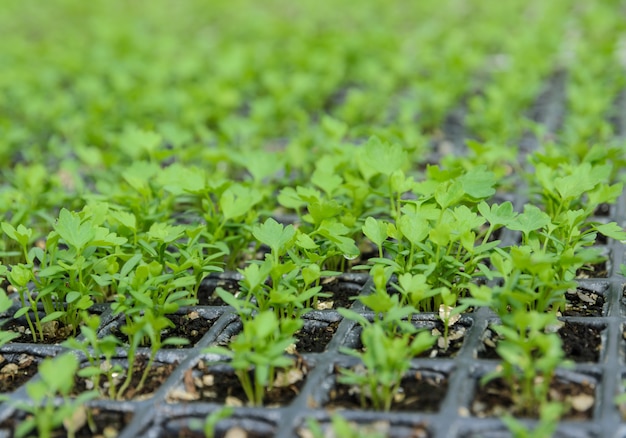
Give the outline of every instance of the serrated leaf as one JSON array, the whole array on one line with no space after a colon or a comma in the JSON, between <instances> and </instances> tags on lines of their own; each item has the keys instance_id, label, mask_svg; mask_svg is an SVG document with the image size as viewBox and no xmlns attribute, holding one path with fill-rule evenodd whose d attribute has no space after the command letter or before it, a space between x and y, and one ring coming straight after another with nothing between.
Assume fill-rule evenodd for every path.
<instances>
[{"instance_id":1,"label":"serrated leaf","mask_svg":"<svg viewBox=\"0 0 626 438\"><path fill-rule=\"evenodd\" d=\"M520 214L508 224L508 229L520 231L527 235L531 232L548 226L551 222L550 216L535 206L527 203L524 207L524 212Z\"/></svg>"},{"instance_id":2,"label":"serrated leaf","mask_svg":"<svg viewBox=\"0 0 626 438\"><path fill-rule=\"evenodd\" d=\"M253 233L254 237L271 248L273 253L281 255L286 251L287 247L295 236L296 231L292 224L285 227L272 218L268 218L262 225L253 226Z\"/></svg>"},{"instance_id":3,"label":"serrated leaf","mask_svg":"<svg viewBox=\"0 0 626 438\"><path fill-rule=\"evenodd\" d=\"M462 199L465 194L464 188L461 182L457 180L454 181L442 183L437 186L434 196L437 203L442 209L445 209L456 204Z\"/></svg>"},{"instance_id":4,"label":"serrated leaf","mask_svg":"<svg viewBox=\"0 0 626 438\"><path fill-rule=\"evenodd\" d=\"M516 217L516 212L514 212L512 203L508 201L501 204L493 204L489 205L483 201L478 204L478 210L483 217L494 227L503 226L507 226Z\"/></svg>"},{"instance_id":5,"label":"serrated leaf","mask_svg":"<svg viewBox=\"0 0 626 438\"><path fill-rule=\"evenodd\" d=\"M606 224L600 224L594 225L595 229L602 234L607 237L620 241L626 240L626 231L615 222L611 222Z\"/></svg>"},{"instance_id":6,"label":"serrated leaf","mask_svg":"<svg viewBox=\"0 0 626 438\"><path fill-rule=\"evenodd\" d=\"M83 249L89 244L96 234L96 231L90 222L84 222L83 224L80 217L77 213L68 211L68 210L64 208L59 212L59 217L53 228L65 242L65 243L79 251Z\"/></svg>"},{"instance_id":7,"label":"serrated leaf","mask_svg":"<svg viewBox=\"0 0 626 438\"><path fill-rule=\"evenodd\" d=\"M404 168L408 161L408 157L407 153L400 145L396 144L383 143L379 138L374 136L370 138L366 144L357 156L357 161L359 169L366 180L377 174L382 174L389 177L394 171Z\"/></svg>"},{"instance_id":8,"label":"serrated leaf","mask_svg":"<svg viewBox=\"0 0 626 438\"><path fill-rule=\"evenodd\" d=\"M235 219L241 217L251 210L253 206L259 202L262 198L261 194L256 189L252 189L239 184L235 184L224 191L221 196L219 202L222 213L225 219Z\"/></svg>"}]
</instances>

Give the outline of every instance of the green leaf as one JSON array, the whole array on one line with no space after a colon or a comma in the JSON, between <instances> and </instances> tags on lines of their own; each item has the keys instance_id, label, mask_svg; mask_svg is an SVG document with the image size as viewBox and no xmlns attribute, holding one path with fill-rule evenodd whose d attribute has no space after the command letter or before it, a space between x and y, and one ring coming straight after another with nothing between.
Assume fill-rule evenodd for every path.
<instances>
[{"instance_id":1,"label":"green leaf","mask_svg":"<svg viewBox=\"0 0 626 438\"><path fill-rule=\"evenodd\" d=\"M383 221L379 221L372 217L368 217L365 222L362 228L363 233L378 247L382 246L387 237L387 223Z\"/></svg>"},{"instance_id":2,"label":"green leaf","mask_svg":"<svg viewBox=\"0 0 626 438\"><path fill-rule=\"evenodd\" d=\"M254 237L271 248L272 252L278 255L284 254L295 238L296 231L292 224L285 227L272 218L269 218L261 225L254 226L252 232Z\"/></svg>"},{"instance_id":3,"label":"green leaf","mask_svg":"<svg viewBox=\"0 0 626 438\"><path fill-rule=\"evenodd\" d=\"M235 184L224 191L221 196L219 202L220 208L225 219L235 219L243 216L251 210L262 198L261 194L257 190L249 188L239 184Z\"/></svg>"},{"instance_id":4,"label":"green leaf","mask_svg":"<svg viewBox=\"0 0 626 438\"><path fill-rule=\"evenodd\" d=\"M96 235L96 230L90 222L84 222L83 224L80 217L77 213L68 211L68 210L64 208L59 212L59 217L54 226L55 230L64 241L70 246L79 251L86 247Z\"/></svg>"},{"instance_id":5,"label":"green leaf","mask_svg":"<svg viewBox=\"0 0 626 438\"><path fill-rule=\"evenodd\" d=\"M596 224L592 227L605 236L619 241L623 241L626 240L626 231L615 222L611 222L606 224Z\"/></svg>"},{"instance_id":6,"label":"green leaf","mask_svg":"<svg viewBox=\"0 0 626 438\"><path fill-rule=\"evenodd\" d=\"M513 220L512 220L508 226L511 230L515 230L523 232L526 235L533 231L541 229L549 225L551 222L550 216L535 206L527 203L524 207L524 212L520 214Z\"/></svg>"},{"instance_id":7,"label":"green leaf","mask_svg":"<svg viewBox=\"0 0 626 438\"><path fill-rule=\"evenodd\" d=\"M463 185L459 180L454 180L456 181L442 183L437 186L434 196L436 201L441 208L445 209L456 204L462 199L465 194L465 191Z\"/></svg>"},{"instance_id":8,"label":"green leaf","mask_svg":"<svg viewBox=\"0 0 626 438\"><path fill-rule=\"evenodd\" d=\"M21 224L18 225L17 229L13 227L10 223L6 222L2 222L0 226L1 226L2 230L6 233L8 237L18 242L22 247L26 247L32 237L32 229L26 227Z\"/></svg>"},{"instance_id":9,"label":"green leaf","mask_svg":"<svg viewBox=\"0 0 626 438\"><path fill-rule=\"evenodd\" d=\"M483 217L488 221L491 226L495 227L504 226L508 226L515 217L517 212L514 212L512 203L508 201L501 204L488 204L484 201L478 204L478 210Z\"/></svg>"},{"instance_id":10,"label":"green leaf","mask_svg":"<svg viewBox=\"0 0 626 438\"><path fill-rule=\"evenodd\" d=\"M357 156L357 162L362 175L367 180L377 174L382 174L389 177L394 171L404 168L408 162L408 153L398 144L383 143L379 138L374 136L370 138L366 144Z\"/></svg>"},{"instance_id":11,"label":"green leaf","mask_svg":"<svg viewBox=\"0 0 626 438\"><path fill-rule=\"evenodd\" d=\"M115 233L104 227L95 227L95 233L89 245L100 246L98 247L117 246L122 245L127 242L127 239L119 236Z\"/></svg>"},{"instance_id":12,"label":"green leaf","mask_svg":"<svg viewBox=\"0 0 626 438\"><path fill-rule=\"evenodd\" d=\"M483 199L488 198L494 195L496 191L494 187L496 185L497 181L496 175L491 171L487 170L485 166L477 166L458 178L457 180L461 185L465 193L475 199Z\"/></svg>"},{"instance_id":13,"label":"green leaf","mask_svg":"<svg viewBox=\"0 0 626 438\"><path fill-rule=\"evenodd\" d=\"M318 168L314 172L311 178L311 182L318 187L324 191L328 196L332 196L335 191L340 187L344 180L340 176L333 172L333 170L328 168Z\"/></svg>"},{"instance_id":14,"label":"green leaf","mask_svg":"<svg viewBox=\"0 0 626 438\"><path fill-rule=\"evenodd\" d=\"M170 225L166 223L160 222L154 222L147 233L151 240L165 243L169 243L173 242L181 237L184 233L186 227L180 226L176 226Z\"/></svg>"},{"instance_id":15,"label":"green leaf","mask_svg":"<svg viewBox=\"0 0 626 438\"><path fill-rule=\"evenodd\" d=\"M398 228L402 234L411 244L416 245L424 241L429 234L431 228L427 220L424 219L416 214L405 214L400 217L398 221Z\"/></svg>"}]
</instances>

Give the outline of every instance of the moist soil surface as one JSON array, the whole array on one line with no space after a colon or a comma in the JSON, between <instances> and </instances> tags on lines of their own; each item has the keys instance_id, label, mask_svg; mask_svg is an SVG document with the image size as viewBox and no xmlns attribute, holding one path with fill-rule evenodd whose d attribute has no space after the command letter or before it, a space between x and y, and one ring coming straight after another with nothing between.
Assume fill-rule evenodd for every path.
<instances>
[{"instance_id":1,"label":"moist soil surface","mask_svg":"<svg viewBox=\"0 0 626 438\"><path fill-rule=\"evenodd\" d=\"M189 340L189 343L184 345L166 345L162 347L166 349L179 348L191 348L209 331L216 319L206 319L194 311L183 315L175 314L169 314L165 316L175 325L162 330L162 342L171 337L177 337ZM128 343L128 336L122 332L119 326L115 326L111 328L111 333L123 342Z\"/></svg>"},{"instance_id":2,"label":"moist soil surface","mask_svg":"<svg viewBox=\"0 0 626 438\"><path fill-rule=\"evenodd\" d=\"M601 349L601 334L603 327L573 322L566 321L564 325L559 329L558 333L562 341L562 345L566 358L578 362L598 362ZM498 336L494 331L488 328L483 336L483 349L478 351L478 358L483 359L500 359L496 351Z\"/></svg>"},{"instance_id":3,"label":"moist soil surface","mask_svg":"<svg viewBox=\"0 0 626 438\"><path fill-rule=\"evenodd\" d=\"M185 401L200 401L220 403L230 406L237 407L247 405L248 399L238 378L232 370L216 370L207 367L204 362L199 362L195 367L186 371L183 378L183 387L172 390L168 396L169 400L174 402ZM304 362L298 361L295 368L287 372L280 369L276 370L276 380L272 388L266 390L263 405L267 407L274 407L287 405L298 395L304 383L308 369ZM252 380L254 372L249 372Z\"/></svg>"},{"instance_id":4,"label":"moist soil surface","mask_svg":"<svg viewBox=\"0 0 626 438\"><path fill-rule=\"evenodd\" d=\"M157 363L152 365L142 388L138 388L143 373L148 360L146 356L137 356L130 384L122 396L123 400L143 399L148 397L157 391L177 366L177 363ZM93 382L91 379L75 376L75 383L73 396L93 389ZM99 384L99 392L102 397L108 398L109 393L107 376L101 376ZM125 371L119 375L115 380L116 387L119 388L126 377Z\"/></svg>"},{"instance_id":5,"label":"moist soil surface","mask_svg":"<svg viewBox=\"0 0 626 438\"><path fill-rule=\"evenodd\" d=\"M202 285L198 292L198 305L205 306L226 306L227 304L217 295L216 290L219 287L236 296L239 291L239 286L238 281L227 279L219 279L206 285Z\"/></svg>"},{"instance_id":6,"label":"moist soil surface","mask_svg":"<svg viewBox=\"0 0 626 438\"><path fill-rule=\"evenodd\" d=\"M460 350L463 344L465 335L467 328L463 325L457 324L449 328L447 338L444 337L444 327L441 321L432 322L433 328L430 329L431 334L437 338L437 340L433 347L415 356L421 358L448 358L455 357ZM360 338L362 327L355 327L354 330L358 339L354 348L359 351L363 351L363 345Z\"/></svg>"},{"instance_id":7,"label":"moist soil surface","mask_svg":"<svg viewBox=\"0 0 626 438\"><path fill-rule=\"evenodd\" d=\"M418 371L404 377L401 382L400 390L395 396L390 411L433 412L438 411L440 405L446 394L448 383L447 379L440 375L426 374ZM338 383L330 391L330 398L324 406L327 409L373 409L370 400L366 397L366 406L361 405L360 389L354 386Z\"/></svg>"},{"instance_id":8,"label":"moist soil surface","mask_svg":"<svg viewBox=\"0 0 626 438\"><path fill-rule=\"evenodd\" d=\"M251 430L236 426L226 429L220 429L218 425L213 436L216 438L271 438L275 436L275 430L259 431ZM173 437L184 438L205 438L206 436L203 431L193 430L188 427L180 429L167 428L162 434L159 434L159 438Z\"/></svg>"},{"instance_id":9,"label":"moist soil surface","mask_svg":"<svg viewBox=\"0 0 626 438\"><path fill-rule=\"evenodd\" d=\"M608 272L608 267L606 261L593 264L586 264L581 268L577 270L576 274L576 278L580 279L593 278L607 278L609 273Z\"/></svg>"},{"instance_id":10,"label":"moist soil surface","mask_svg":"<svg viewBox=\"0 0 626 438\"><path fill-rule=\"evenodd\" d=\"M537 418L537 412L526 412L514 406L510 387L502 378L496 378L483 386L477 385L474 399L471 404L471 413L478 417L502 416L508 413L517 417ZM588 382L581 383L555 379L550 387L549 400L563 402L567 405L567 410L561 419L568 420L591 420L593 411L595 389L594 385Z\"/></svg>"},{"instance_id":11,"label":"moist soil surface","mask_svg":"<svg viewBox=\"0 0 626 438\"><path fill-rule=\"evenodd\" d=\"M86 416L81 419L81 423L85 422L75 433L75 438L101 438L114 437L118 436L121 430L129 424L132 419L132 413L118 412L117 411L103 410L99 408L91 408L90 412L93 418L92 429L86 421ZM21 420L23 420L23 415L16 418L11 418L7 420L0 425L0 432L7 432L10 437ZM63 427L53 430L51 438L64 438L68 436L68 432ZM35 428L34 433L37 433Z\"/></svg>"},{"instance_id":12,"label":"moist soil surface","mask_svg":"<svg viewBox=\"0 0 626 438\"><path fill-rule=\"evenodd\" d=\"M21 335L11 341L15 343L31 343L52 345L61 343L69 338L72 334L72 328L64 326L63 324L58 321L51 321L42 325L43 329L43 340L42 340L38 331L36 333L36 340L33 339L33 336L29 326L25 322L17 321L12 321L2 328L3 330L15 332Z\"/></svg>"},{"instance_id":13,"label":"moist soil surface","mask_svg":"<svg viewBox=\"0 0 626 438\"><path fill-rule=\"evenodd\" d=\"M320 353L325 351L326 347L331 340L339 325L340 321L336 321L326 324L328 325L315 325L310 327L306 327L295 334L294 336L297 340L296 345L296 349L298 353Z\"/></svg>"},{"instance_id":14,"label":"moist soil surface","mask_svg":"<svg viewBox=\"0 0 626 438\"><path fill-rule=\"evenodd\" d=\"M362 287L360 284L347 281L342 281L336 278L331 277L322 280L321 284L323 293L330 293L331 297L323 297L319 299L317 309L336 309L341 307L346 308L350 307L354 300L352 298L358 295ZM240 292L238 282L233 280L225 279L220 279L200 289L198 293L198 297L199 305L210 306L225 306L227 305L215 292L218 286L237 297Z\"/></svg>"},{"instance_id":15,"label":"moist soil surface","mask_svg":"<svg viewBox=\"0 0 626 438\"><path fill-rule=\"evenodd\" d=\"M38 363L33 356L26 354L21 354L11 358L0 355L0 393L7 393L12 392L18 388L36 374L38 370Z\"/></svg>"},{"instance_id":16,"label":"moist soil surface","mask_svg":"<svg viewBox=\"0 0 626 438\"><path fill-rule=\"evenodd\" d=\"M561 337L566 358L579 362L596 362L599 360L601 348L601 333L604 327L588 325L580 323L566 322L564 326L558 331Z\"/></svg>"},{"instance_id":17,"label":"moist soil surface","mask_svg":"<svg viewBox=\"0 0 626 438\"><path fill-rule=\"evenodd\" d=\"M322 292L329 293L332 295L327 298L320 298L320 302L318 304L318 309L330 309L347 308L351 307L354 301L354 297L358 296L363 286L357 283L341 281L335 278L331 278L322 282Z\"/></svg>"},{"instance_id":18,"label":"moist soil surface","mask_svg":"<svg viewBox=\"0 0 626 438\"><path fill-rule=\"evenodd\" d=\"M580 289L577 289L566 293L567 304L566 305L566 309L562 312L563 316L602 316L603 312L603 308L605 301L605 297L601 294Z\"/></svg>"}]
</instances>

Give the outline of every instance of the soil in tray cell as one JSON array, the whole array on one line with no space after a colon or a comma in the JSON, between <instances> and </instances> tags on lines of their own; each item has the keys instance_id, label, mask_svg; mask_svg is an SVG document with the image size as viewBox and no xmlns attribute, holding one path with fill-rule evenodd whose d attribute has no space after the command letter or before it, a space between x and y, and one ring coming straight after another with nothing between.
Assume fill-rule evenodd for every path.
<instances>
[{"instance_id":1,"label":"soil in tray cell","mask_svg":"<svg viewBox=\"0 0 626 438\"><path fill-rule=\"evenodd\" d=\"M409 425L404 424L400 426L389 421L382 420L371 422L364 422L348 421L352 432L358 432L359 436L382 436L392 438L427 438L433 436L424 423ZM319 424L325 436L338 436L332 429L332 420L326 420ZM299 438L314 438L317 436L307 427L305 421L305 426L298 428L296 432Z\"/></svg>"},{"instance_id":2,"label":"soil in tray cell","mask_svg":"<svg viewBox=\"0 0 626 438\"><path fill-rule=\"evenodd\" d=\"M579 289L566 292L566 298L567 302L565 310L562 313L563 316L602 316L605 299L604 295L595 292Z\"/></svg>"},{"instance_id":3,"label":"soil in tray cell","mask_svg":"<svg viewBox=\"0 0 626 438\"><path fill-rule=\"evenodd\" d=\"M44 339L40 340L40 335L38 331L36 333L36 342L33 338L32 332L27 324L21 321L12 321L2 328L3 330L15 332L19 333L21 335L10 342L32 343L53 345L62 343L72 335L72 328L64 326L60 321L51 321L42 324Z\"/></svg>"},{"instance_id":4,"label":"soil in tray cell","mask_svg":"<svg viewBox=\"0 0 626 438\"><path fill-rule=\"evenodd\" d=\"M566 321L563 326L559 329L558 333L561 338L562 346L566 359L581 363L586 362L598 362L602 346L601 341L601 333L604 327ZM483 359L500 359L497 353L496 348L499 337L492 329L488 328L483 335L483 342L477 353L478 358Z\"/></svg>"},{"instance_id":5,"label":"soil in tray cell","mask_svg":"<svg viewBox=\"0 0 626 438\"><path fill-rule=\"evenodd\" d=\"M76 415L78 429L75 433L75 438L108 437L117 437L122 430L129 424L132 419L132 413L107 410L96 408L91 408L89 413L93 421L89 424L87 415ZM15 430L22 418L21 414L16 418L10 418L0 425L0 432L5 432L9 433ZM52 438L63 438L68 436L67 430L63 427L52 431Z\"/></svg>"},{"instance_id":6,"label":"soil in tray cell","mask_svg":"<svg viewBox=\"0 0 626 438\"><path fill-rule=\"evenodd\" d=\"M559 330L559 334L561 338L566 358L578 362L596 362L599 360L601 348L601 332L606 327L592 325L588 325L580 323L567 322Z\"/></svg>"},{"instance_id":7,"label":"soil in tray cell","mask_svg":"<svg viewBox=\"0 0 626 438\"><path fill-rule=\"evenodd\" d=\"M214 430L214 436L217 438L270 438L275 436L276 430L276 424L269 422L248 418L244 421L231 417L217 423ZM167 422L157 436L160 438L172 437L185 438L206 438L202 428L205 418L186 418L173 421Z\"/></svg>"},{"instance_id":8,"label":"soil in tray cell","mask_svg":"<svg viewBox=\"0 0 626 438\"><path fill-rule=\"evenodd\" d=\"M358 296L362 287L360 284L347 281L342 281L334 277L330 277L322 280L321 284L322 288L322 292L332 294L328 297L320 298L316 308L320 310L327 309L348 308L352 305L354 297ZM218 286L237 297L240 293L239 285L237 281L228 279L222 279L211 284L213 285L201 288L198 294L199 305L208 306L226 306L226 303L219 297L215 291Z\"/></svg>"},{"instance_id":9,"label":"soil in tray cell","mask_svg":"<svg viewBox=\"0 0 626 438\"><path fill-rule=\"evenodd\" d=\"M443 336L444 328L442 321L434 321L425 329L430 331L432 335L436 337L437 341L432 348L431 348L416 356L422 358L448 358L455 357L462 347L467 328L464 324L456 324L448 329L448 333L447 338ZM356 344L353 348L360 351L364 350L360 339L361 327L358 326L353 329L357 340Z\"/></svg>"},{"instance_id":10,"label":"soil in tray cell","mask_svg":"<svg viewBox=\"0 0 626 438\"><path fill-rule=\"evenodd\" d=\"M299 331L295 335L296 340L295 350L299 353L320 353L325 351L326 347L334 335L340 322L341 321L334 321L336 322L326 323L311 324L310 327L306 327Z\"/></svg>"},{"instance_id":11,"label":"soil in tray cell","mask_svg":"<svg viewBox=\"0 0 626 438\"><path fill-rule=\"evenodd\" d=\"M207 319L201 316L196 311L192 311L184 315L176 314L169 314L165 316L175 325L162 330L162 336L161 340L164 341L168 338L173 337L179 337L189 340L189 344L179 345L166 345L162 347L168 349L175 348L191 348L208 332L217 318L213 319ZM111 333L119 339L126 343L128 342L128 338L121 330L119 326L111 327Z\"/></svg>"},{"instance_id":12,"label":"soil in tray cell","mask_svg":"<svg viewBox=\"0 0 626 438\"><path fill-rule=\"evenodd\" d=\"M576 278L580 279L595 278L608 278L608 266L606 260L598 263L592 264L586 264L581 268L577 270L576 274Z\"/></svg>"},{"instance_id":13,"label":"soil in tray cell","mask_svg":"<svg viewBox=\"0 0 626 438\"><path fill-rule=\"evenodd\" d=\"M363 286L357 283L342 281L335 278L330 278L322 282L322 292L331 293L330 297L320 299L317 308L320 309L330 309L347 308L351 307L354 301L354 298L358 296Z\"/></svg>"},{"instance_id":14,"label":"soil in tray cell","mask_svg":"<svg viewBox=\"0 0 626 438\"><path fill-rule=\"evenodd\" d=\"M198 290L198 305L205 306L226 306L226 303L217 295L216 290L219 287L223 289L227 292L237 296L239 292L239 285L238 281L231 279L220 279L203 286Z\"/></svg>"},{"instance_id":15,"label":"soil in tray cell","mask_svg":"<svg viewBox=\"0 0 626 438\"><path fill-rule=\"evenodd\" d=\"M244 406L248 404L248 399L236 374L231 370L209 368L202 360L193 368L186 371L183 378L182 386L173 389L168 395L168 401L172 402L191 401L202 401L220 403L234 407ZM278 368L272 389L266 389L263 405L267 407L273 407L284 406L290 403L299 393L304 384L308 368L303 361L299 361L293 369L286 371ZM254 374L250 372L251 380Z\"/></svg>"},{"instance_id":16,"label":"soil in tray cell","mask_svg":"<svg viewBox=\"0 0 626 438\"><path fill-rule=\"evenodd\" d=\"M392 402L391 411L416 412L437 412L443 399L446 395L448 384L447 378L443 375L429 372L425 373L414 371L402 378L400 389ZM361 403L360 389L354 386L338 383L330 390L328 402L323 406L327 409L373 409L367 395L365 398L367 405L363 407Z\"/></svg>"},{"instance_id":17,"label":"soil in tray cell","mask_svg":"<svg viewBox=\"0 0 626 438\"><path fill-rule=\"evenodd\" d=\"M35 357L27 354L18 354L14 355L0 355L0 393L6 393L13 392L37 373L38 369L38 362Z\"/></svg>"},{"instance_id":18,"label":"soil in tray cell","mask_svg":"<svg viewBox=\"0 0 626 438\"><path fill-rule=\"evenodd\" d=\"M135 361L131 383L122 395L122 400L140 400L147 399L159 389L176 367L177 363L154 363L151 367L143 386L144 387L138 388L140 381L148 360L145 356L138 356ZM76 376L75 380L74 395L90 390L94 389L94 382L92 378L85 378ZM101 396L105 398L109 397L109 384L106 376L101 376L99 382L99 386L98 390ZM126 378L126 368L123 368L121 372L114 378L114 383L118 390Z\"/></svg>"},{"instance_id":19,"label":"soil in tray cell","mask_svg":"<svg viewBox=\"0 0 626 438\"><path fill-rule=\"evenodd\" d=\"M482 386L477 382L474 399L471 404L471 414L480 417L499 417L508 413L518 417L537 418L537 412L529 413L520 407L514 406L512 390L505 380L498 377ZM589 381L577 382L555 379L550 386L549 400L565 403L567 409L562 418L566 420L591 420L595 398L595 385Z\"/></svg>"}]
</instances>

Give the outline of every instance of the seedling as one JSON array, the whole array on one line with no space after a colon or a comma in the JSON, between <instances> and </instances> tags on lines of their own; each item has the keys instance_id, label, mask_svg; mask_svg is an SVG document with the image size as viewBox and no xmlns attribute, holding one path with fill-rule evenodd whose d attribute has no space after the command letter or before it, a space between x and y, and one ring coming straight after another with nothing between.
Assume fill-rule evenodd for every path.
<instances>
[{"instance_id":1,"label":"seedling","mask_svg":"<svg viewBox=\"0 0 626 438\"><path fill-rule=\"evenodd\" d=\"M285 349L295 342L293 334L302 327L302 320L284 319L280 321L270 309L254 315L254 319L243 320L243 329L226 348L217 346L209 347L205 352L219 354L230 358L229 364L234 370L250 403L256 406L261 406L267 391L272 389L276 376L276 369L294 367L294 359L285 355Z\"/></svg>"},{"instance_id":2,"label":"seedling","mask_svg":"<svg viewBox=\"0 0 626 438\"><path fill-rule=\"evenodd\" d=\"M79 365L78 360L73 354L67 353L53 359L49 358L44 359L39 366L40 379L26 384L26 390L30 400L26 401L9 399L11 404L18 409L31 415L19 423L15 431L17 437L27 437L35 428L39 437L52 438L53 431L62 426L66 429L68 437L73 438L78 430L82 427L86 413L86 403L97 396L97 391L90 391L84 392L75 397L71 397L74 384L74 377Z\"/></svg>"},{"instance_id":3,"label":"seedling","mask_svg":"<svg viewBox=\"0 0 626 438\"><path fill-rule=\"evenodd\" d=\"M415 335L408 333L402 333L392 334L386 333L381 324L364 324L361 337L363 352L345 349L343 352L359 358L363 363L362 368L341 368L338 382L358 387L362 407L366 408L370 403L374 409L387 411L391 409L394 397L400 387L402 379L411 366L411 359L415 356L428 349L435 343L436 339L427 332L423 331Z\"/></svg>"}]
</instances>

